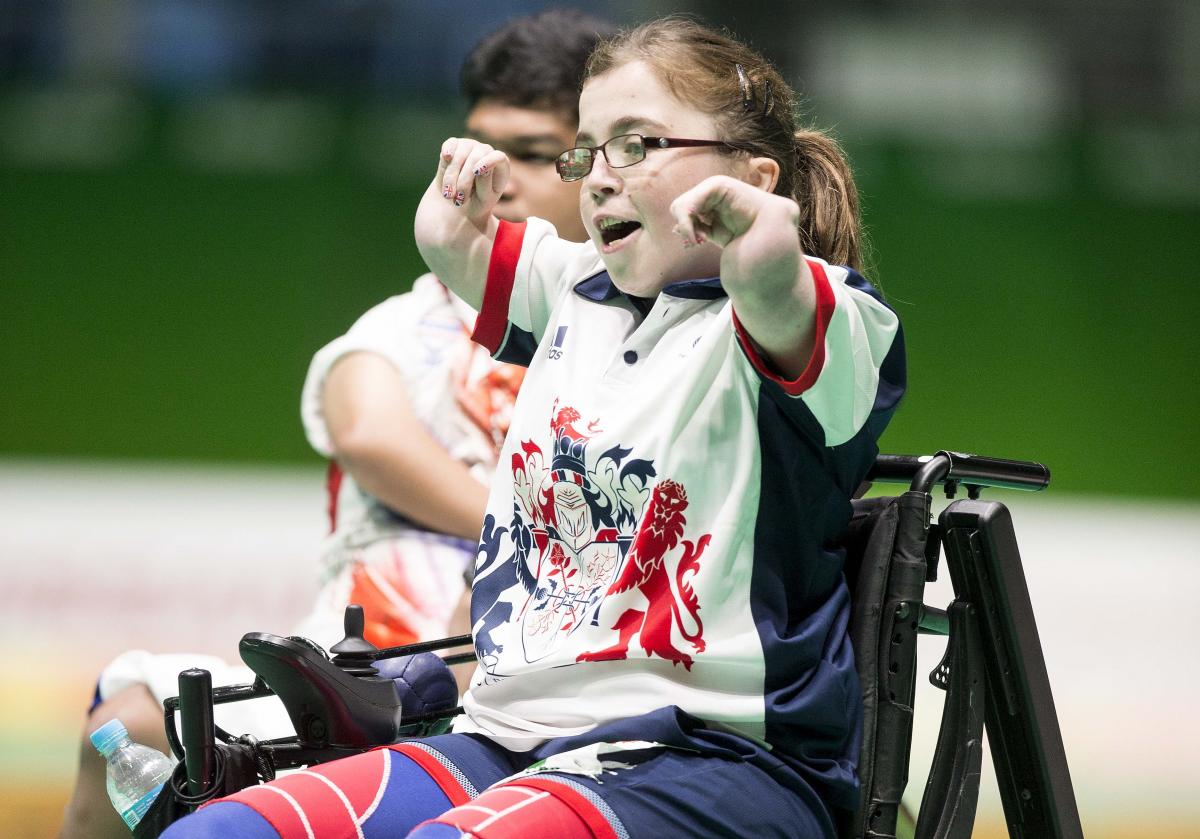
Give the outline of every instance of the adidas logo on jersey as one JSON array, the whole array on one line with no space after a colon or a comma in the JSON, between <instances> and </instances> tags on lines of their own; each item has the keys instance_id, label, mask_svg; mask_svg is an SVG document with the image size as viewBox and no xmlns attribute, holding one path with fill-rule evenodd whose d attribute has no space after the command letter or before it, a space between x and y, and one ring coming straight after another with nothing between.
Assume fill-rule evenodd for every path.
<instances>
[{"instance_id":1,"label":"adidas logo on jersey","mask_svg":"<svg viewBox=\"0 0 1200 839\"><path fill-rule=\"evenodd\" d=\"M553 341L551 346L548 350L548 358L555 361L563 356L563 345L568 328L566 325L558 327Z\"/></svg>"}]
</instances>

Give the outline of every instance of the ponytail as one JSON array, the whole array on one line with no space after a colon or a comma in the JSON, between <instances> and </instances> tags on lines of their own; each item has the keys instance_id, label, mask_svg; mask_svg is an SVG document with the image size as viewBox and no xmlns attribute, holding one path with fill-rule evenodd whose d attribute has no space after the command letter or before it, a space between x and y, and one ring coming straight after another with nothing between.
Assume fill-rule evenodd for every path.
<instances>
[{"instance_id":1,"label":"ponytail","mask_svg":"<svg viewBox=\"0 0 1200 839\"><path fill-rule=\"evenodd\" d=\"M831 263L862 270L862 236L858 194L850 167L838 143L831 137L817 130L799 130L794 134L796 170L791 192L800 209L799 229L802 246L805 252Z\"/></svg>"}]
</instances>

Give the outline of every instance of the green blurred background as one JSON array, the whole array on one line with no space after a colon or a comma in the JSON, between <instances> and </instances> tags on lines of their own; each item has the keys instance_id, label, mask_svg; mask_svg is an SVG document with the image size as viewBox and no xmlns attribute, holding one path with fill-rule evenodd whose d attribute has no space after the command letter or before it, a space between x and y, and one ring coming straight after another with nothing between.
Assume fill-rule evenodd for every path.
<instances>
[{"instance_id":1,"label":"green blurred background","mask_svg":"<svg viewBox=\"0 0 1200 839\"><path fill-rule=\"evenodd\" d=\"M100 666L127 646L231 654L242 631L284 628L308 604L322 525L321 460L306 446L298 418L299 391L311 354L381 298L404 291L423 270L411 238L412 215L440 142L462 124L455 74L469 47L508 18L549 6L545 0L479 3L444 0L0 0L0 573L0 643L8 666L0 678L0 835L53 836L70 786L79 721ZM783 4L593 0L585 9L626 24L669 12L693 12L754 42L805 95L808 121L833 130L847 146L860 182L875 278L901 316L907 332L911 389L882 444L887 451L922 453L944 448L1046 462L1055 476L1050 494L1014 499L1029 580L1089 836L1200 836L1185 780L1200 745L1200 729L1184 724L1196 699L1196 678L1178 663L1193 655L1200 614L1189 606L1198 585L1200 338L1193 322L1200 298L1200 5L1194 0L812 0ZM1004 824L994 800L981 810L979 837L999 835Z\"/></svg>"},{"instance_id":2,"label":"green blurred background","mask_svg":"<svg viewBox=\"0 0 1200 839\"><path fill-rule=\"evenodd\" d=\"M0 94L0 429L0 456L312 463L297 420L297 398L308 358L372 303L405 289L423 269L410 236L414 201L430 175L432 151L462 120L452 69L475 38L457 38L422 77L393 66L393 85L354 47L387 37L361 10L389 8L391 25L404 21L404 4L356 4L324 38L275 49L275 62L247 63L232 46L185 61L207 30L184 27L195 3L117 4L126 16L83 2L49 4L59 12L8 2L7 59ZM1198 497L1199 337L1191 322L1200 303L1200 99L1194 84L1158 79L1170 95L1098 91L1097 66L1074 60L1080 41L1048 28L1071 2L1014 14L980 2L938 12L835 12L829 3L783 14L790 26L700 3L687 6L743 33L784 65L808 97L808 115L843 138L859 174L877 279L906 323L912 380L908 400L884 443L890 451L924 452L945 448L1046 461L1063 492ZM94 43L73 60L63 40L84 12L109 25L92 37L167 37L175 46L109 66ZM1142 4L1138 8L1160 72L1172 38L1187 39L1167 15L1155 22ZM226 27L271 22L263 3L219 7ZM471 21L470 34L544 3L520 3ZM636 20L656 11L609 3L597 10L619 20ZM1147 69L1127 63L1125 83L1155 91ZM55 42L56 64L34 45L36 35ZM468 17L448 4L447 32ZM307 3L310 23L331 4ZM1198 14L1176 14L1200 33Z\"/></svg>"}]
</instances>

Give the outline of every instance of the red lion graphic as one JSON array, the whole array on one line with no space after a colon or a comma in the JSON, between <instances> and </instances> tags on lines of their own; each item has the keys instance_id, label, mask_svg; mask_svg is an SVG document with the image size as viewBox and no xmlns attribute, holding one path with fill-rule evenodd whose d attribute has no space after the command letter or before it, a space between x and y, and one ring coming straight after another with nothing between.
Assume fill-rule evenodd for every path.
<instances>
[{"instance_id":1,"label":"red lion graphic","mask_svg":"<svg viewBox=\"0 0 1200 839\"><path fill-rule=\"evenodd\" d=\"M581 413L571 406L567 406L557 410L551 421L551 428L556 434L565 433L573 439L578 439L587 437L575 428L573 424L581 419ZM557 400L552 411L557 407Z\"/></svg>"},{"instance_id":2,"label":"red lion graphic","mask_svg":"<svg viewBox=\"0 0 1200 839\"><path fill-rule=\"evenodd\" d=\"M686 539L682 543L684 551L673 576L683 604L697 629L690 634L684 624L665 564L666 555L679 544L686 522L682 512L688 507L687 496L683 486L673 480L663 480L656 485L637 536L619 576L609 587L607 594L624 592L636 586L648 599L646 610L627 609L612 627L620 633L618 642L609 648L580 654L576 661L623 660L627 658L629 644L635 635L640 635L640 644L648 656L655 655L691 669L693 657L674 647L671 640L672 627L676 626L681 634L699 654L705 649L698 600L690 584L690 576L698 570L700 557L711 539L711 534L705 534L694 544Z\"/></svg>"}]
</instances>

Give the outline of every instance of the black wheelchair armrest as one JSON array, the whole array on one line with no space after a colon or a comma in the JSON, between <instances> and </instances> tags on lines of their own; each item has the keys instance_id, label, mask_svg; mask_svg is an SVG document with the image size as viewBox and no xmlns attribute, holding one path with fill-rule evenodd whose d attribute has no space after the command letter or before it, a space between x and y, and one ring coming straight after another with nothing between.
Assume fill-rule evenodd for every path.
<instances>
[{"instance_id":1,"label":"black wheelchair armrest","mask_svg":"<svg viewBox=\"0 0 1200 839\"><path fill-rule=\"evenodd\" d=\"M394 742L402 725L402 703L393 680L367 675L353 675L332 662L315 647L291 639L265 633L247 633L240 642L239 648L242 659L282 701L296 730L300 744L308 748L368 748L378 744Z\"/></svg>"}]
</instances>

